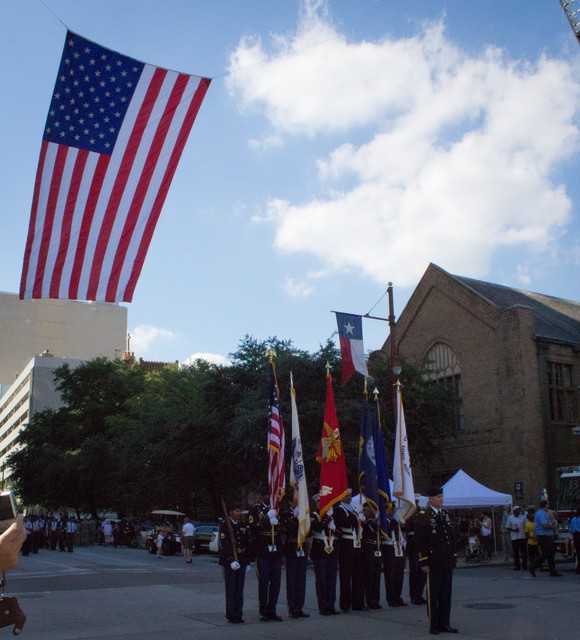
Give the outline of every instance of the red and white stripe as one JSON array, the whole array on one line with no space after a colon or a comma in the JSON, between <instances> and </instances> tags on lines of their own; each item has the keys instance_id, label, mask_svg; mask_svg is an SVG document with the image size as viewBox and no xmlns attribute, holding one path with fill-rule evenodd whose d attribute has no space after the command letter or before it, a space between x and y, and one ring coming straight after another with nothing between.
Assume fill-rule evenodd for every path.
<instances>
[{"instance_id":1,"label":"red and white stripe","mask_svg":"<svg viewBox=\"0 0 580 640\"><path fill-rule=\"evenodd\" d=\"M112 155L105 155L43 141L37 173L20 290L20 298L57 298L95 300L108 302L131 301L159 215L185 144L210 83L210 79L195 77L145 65L122 125Z\"/></svg>"},{"instance_id":2,"label":"red and white stripe","mask_svg":"<svg viewBox=\"0 0 580 640\"><path fill-rule=\"evenodd\" d=\"M270 408L270 422L268 436L268 478L270 501L270 505L272 509L278 509L280 501L285 492L285 438L283 424L277 401Z\"/></svg>"}]
</instances>

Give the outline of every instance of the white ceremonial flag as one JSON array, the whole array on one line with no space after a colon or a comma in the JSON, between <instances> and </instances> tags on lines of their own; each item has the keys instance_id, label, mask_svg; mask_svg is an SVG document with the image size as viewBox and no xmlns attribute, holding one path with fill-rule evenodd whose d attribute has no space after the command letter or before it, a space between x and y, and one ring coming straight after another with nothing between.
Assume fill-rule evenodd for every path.
<instances>
[{"instance_id":1,"label":"white ceremonial flag","mask_svg":"<svg viewBox=\"0 0 580 640\"><path fill-rule=\"evenodd\" d=\"M294 490L294 498L297 503L297 515L299 522L297 545L299 549L306 539L310 529L310 512L308 495L299 425L299 421L296 400L296 394L293 384L293 379L291 373L291 404L292 426L292 457L290 471L290 483Z\"/></svg>"},{"instance_id":2,"label":"white ceremonial flag","mask_svg":"<svg viewBox=\"0 0 580 640\"><path fill-rule=\"evenodd\" d=\"M408 441L405 422L401 390L399 385L397 385L397 420L394 461L393 464L393 498L398 500L398 505L396 511L396 516L403 522L415 512L415 496Z\"/></svg>"}]
</instances>

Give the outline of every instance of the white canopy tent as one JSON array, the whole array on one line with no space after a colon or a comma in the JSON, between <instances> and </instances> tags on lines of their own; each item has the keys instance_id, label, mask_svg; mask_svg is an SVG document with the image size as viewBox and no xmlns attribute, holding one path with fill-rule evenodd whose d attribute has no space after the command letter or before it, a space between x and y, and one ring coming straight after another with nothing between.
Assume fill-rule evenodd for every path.
<instances>
[{"instance_id":1,"label":"white canopy tent","mask_svg":"<svg viewBox=\"0 0 580 640\"><path fill-rule=\"evenodd\" d=\"M501 493L491 489L478 482L462 470L459 471L443 485L444 499L444 508L449 509L460 508L508 506L512 506L512 495Z\"/></svg>"},{"instance_id":2,"label":"white canopy tent","mask_svg":"<svg viewBox=\"0 0 580 640\"><path fill-rule=\"evenodd\" d=\"M444 508L451 509L481 507L491 507L492 511L494 546L495 551L497 552L497 543L495 521L494 507L509 506L511 509L512 501L512 496L493 490L478 482L462 470L460 470L443 485Z\"/></svg>"}]
</instances>

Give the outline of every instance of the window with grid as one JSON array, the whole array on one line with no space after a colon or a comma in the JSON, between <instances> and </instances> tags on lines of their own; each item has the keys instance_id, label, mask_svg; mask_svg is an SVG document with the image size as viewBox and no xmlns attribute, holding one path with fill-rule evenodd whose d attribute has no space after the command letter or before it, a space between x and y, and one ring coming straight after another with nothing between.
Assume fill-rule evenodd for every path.
<instances>
[{"instance_id":1,"label":"window with grid","mask_svg":"<svg viewBox=\"0 0 580 640\"><path fill-rule=\"evenodd\" d=\"M548 388L550 408L550 419L555 422L575 423L575 392L573 384L573 369L572 365L554 362L548 362Z\"/></svg>"},{"instance_id":2,"label":"window with grid","mask_svg":"<svg viewBox=\"0 0 580 640\"><path fill-rule=\"evenodd\" d=\"M439 342L434 345L426 355L424 361L429 379L445 385L452 389L456 403L455 411L453 416L456 428L465 428L465 423L462 399L462 386L461 371L459 363L455 353L451 347L445 343Z\"/></svg>"}]
</instances>

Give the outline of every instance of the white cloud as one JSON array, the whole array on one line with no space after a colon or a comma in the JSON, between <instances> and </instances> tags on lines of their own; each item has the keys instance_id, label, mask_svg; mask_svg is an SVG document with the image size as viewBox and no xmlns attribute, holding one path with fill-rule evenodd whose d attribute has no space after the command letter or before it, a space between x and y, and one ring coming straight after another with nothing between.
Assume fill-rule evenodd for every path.
<instances>
[{"instance_id":1,"label":"white cloud","mask_svg":"<svg viewBox=\"0 0 580 640\"><path fill-rule=\"evenodd\" d=\"M230 360L226 357L218 354L197 352L188 357L183 363L185 365L189 365L193 364L198 360L205 360L206 362L218 365L227 365L231 364Z\"/></svg>"},{"instance_id":2,"label":"white cloud","mask_svg":"<svg viewBox=\"0 0 580 640\"><path fill-rule=\"evenodd\" d=\"M350 268L382 283L396 275L398 285L413 285L432 261L455 273L479 277L486 274L497 250L504 247L530 254L553 250L571 218L571 201L556 175L561 163L580 151L580 134L577 123L580 88L578 72L566 61L540 57L532 63L515 62L497 49L488 49L475 58L457 48L447 37L441 24L429 25L416 37L350 44L327 19L314 11L321 3L306 3L305 17L296 34L274 39L275 56L269 59L262 41L244 39L231 57L231 68L247 67L229 77L229 89L243 107L263 113L273 131L263 137L333 135L334 149L317 160L320 196L299 204L275 198L269 202L267 219L275 226L275 247L286 253L309 252L320 259L323 274Z\"/></svg>"},{"instance_id":3,"label":"white cloud","mask_svg":"<svg viewBox=\"0 0 580 640\"><path fill-rule=\"evenodd\" d=\"M286 293L291 297L308 297L314 293L315 289L314 287L306 282L299 282L292 278L288 278L286 282L285 289Z\"/></svg>"},{"instance_id":4,"label":"white cloud","mask_svg":"<svg viewBox=\"0 0 580 640\"><path fill-rule=\"evenodd\" d=\"M175 335L172 331L150 325L143 324L137 326L130 332L131 338L131 351L135 352L138 357L145 355L150 351L154 344L160 341L165 341L174 339Z\"/></svg>"}]
</instances>

